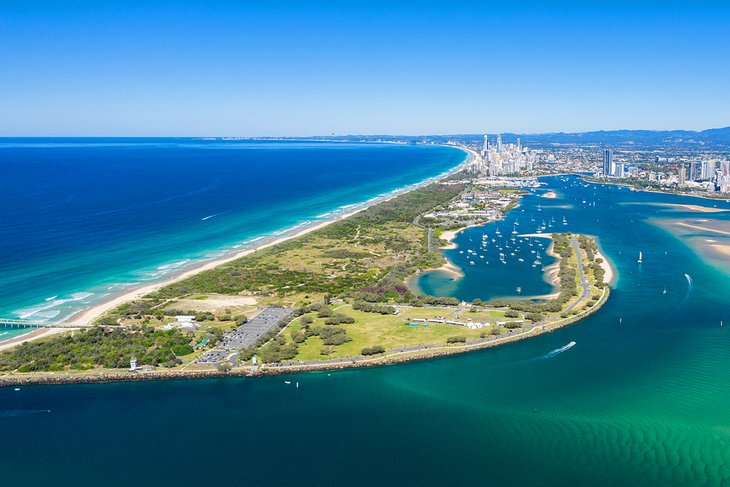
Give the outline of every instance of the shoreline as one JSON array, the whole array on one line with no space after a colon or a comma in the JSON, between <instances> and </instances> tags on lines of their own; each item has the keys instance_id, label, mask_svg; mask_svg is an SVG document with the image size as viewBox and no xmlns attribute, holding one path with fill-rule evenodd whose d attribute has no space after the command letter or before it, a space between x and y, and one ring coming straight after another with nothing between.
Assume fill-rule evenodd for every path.
<instances>
[{"instance_id":1,"label":"shoreline","mask_svg":"<svg viewBox=\"0 0 730 487\"><path fill-rule=\"evenodd\" d=\"M67 320L60 322L69 325L88 324L112 309L126 302L135 300L169 285L246 256L255 252L310 233L363 211L375 205L392 199L400 195L442 180L463 169L474 158L474 153L470 149L454 146L443 146L461 150L466 155L465 159L456 166L440 174L401 188L395 189L380 197L375 197L363 202L352 204L357 207L341 214L334 211L332 215L326 219L305 221L283 230L283 234L278 236L262 236L256 237L258 245L233 252L221 257L195 263L186 269L182 269L156 282L135 286L116 296L110 296L98 303L74 313ZM52 330L66 331L70 328L43 328L0 342L0 351L24 342L35 340L58 333Z\"/></svg>"},{"instance_id":2,"label":"shoreline","mask_svg":"<svg viewBox=\"0 0 730 487\"><path fill-rule=\"evenodd\" d=\"M61 333L78 330L78 328L32 328L28 332L18 336L1 341L0 342L0 351L2 351L16 346L23 343L36 340L41 338L48 337Z\"/></svg>"},{"instance_id":3,"label":"shoreline","mask_svg":"<svg viewBox=\"0 0 730 487\"><path fill-rule=\"evenodd\" d=\"M662 194L674 196L681 196L699 198L711 201L730 202L730 194L725 197L714 197L697 194L674 192L642 188L637 188L628 183L613 182L607 181L596 181L585 179L586 176L578 174L581 180L588 183L594 184L611 185L628 188L633 191L646 192L656 194ZM570 174L576 174L575 172Z\"/></svg>"},{"instance_id":4,"label":"shoreline","mask_svg":"<svg viewBox=\"0 0 730 487\"><path fill-rule=\"evenodd\" d=\"M611 261L606 257L605 253L601 249L600 239L596 236L591 236L596 243L597 248L595 252L596 257L600 258L602 261L600 265L604 271L604 282L610 287L614 285L618 278L618 272Z\"/></svg>"},{"instance_id":5,"label":"shoreline","mask_svg":"<svg viewBox=\"0 0 730 487\"><path fill-rule=\"evenodd\" d=\"M333 371L361 368L380 367L418 361L430 360L482 350L536 337L579 322L585 317L598 311L606 302L610 294L610 287L606 286L596 304L576 315L548 324L536 324L527 330L502 337L489 339L480 339L461 345L438 345L424 346L422 350L393 352L379 357L365 359L303 364L295 363L279 365L243 366L226 371L212 370L173 370L146 372L132 372L124 370L112 370L101 374L77 373L40 373L36 375L16 375L10 374L0 375L0 387L6 387L28 385L56 385L173 380L187 380L221 378L252 378L293 374L299 373Z\"/></svg>"},{"instance_id":6,"label":"shoreline","mask_svg":"<svg viewBox=\"0 0 730 487\"><path fill-rule=\"evenodd\" d=\"M288 362L255 366L237 366L232 369L200 368L187 369L187 364L181 368L131 372L124 369L98 369L86 372L53 372L22 374L9 373L0 375L0 387L14 385L96 383L233 377L249 377L381 366L438 358L497 346L541 335L578 322L597 311L606 302L611 291L610 286L604 286L596 303L587 302L580 308L574 308L587 298L582 296L568 308L580 312L570 316L553 316L538 323L526 324L519 330L510 330L505 336L474 338L463 344L428 344L408 349L395 349L375 357L348 357L317 362ZM284 235L255 249L247 249L221 260L229 261L263 248L310 232L361 211L366 208L361 208L300 230L292 235ZM107 303L88 309L83 316L95 313L102 314L132 293L128 293ZM598 249L595 254L602 259L601 266L604 270L604 282L609 284L615 277L611 264ZM199 269L186 271L174 279L180 280L222 263L208 262ZM446 236L449 243L466 228L482 226L492 222L486 222L450 231ZM145 294L149 289L165 286L171 279L135 290L134 295ZM71 331L67 329L39 330L37 338L50 334ZM531 236L552 239L552 234L527 234L519 236ZM546 252L554 256L553 241ZM546 271L546 278L554 282L555 276ZM17 338L19 342L28 341L27 334ZM415 189L429 182L425 181L411 188ZM458 171L463 162L449 173Z\"/></svg>"}]
</instances>

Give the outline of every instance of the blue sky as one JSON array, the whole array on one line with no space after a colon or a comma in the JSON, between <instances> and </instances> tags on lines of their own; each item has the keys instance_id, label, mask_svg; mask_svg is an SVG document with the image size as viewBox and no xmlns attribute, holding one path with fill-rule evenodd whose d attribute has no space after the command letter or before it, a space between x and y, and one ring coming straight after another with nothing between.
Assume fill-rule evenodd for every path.
<instances>
[{"instance_id":1,"label":"blue sky","mask_svg":"<svg viewBox=\"0 0 730 487\"><path fill-rule=\"evenodd\" d=\"M698 129L730 125L730 2L487 2L411 2L145 1L0 1L0 136L108 135L139 136L374 134L408 134L578 131L621 128Z\"/></svg>"}]
</instances>

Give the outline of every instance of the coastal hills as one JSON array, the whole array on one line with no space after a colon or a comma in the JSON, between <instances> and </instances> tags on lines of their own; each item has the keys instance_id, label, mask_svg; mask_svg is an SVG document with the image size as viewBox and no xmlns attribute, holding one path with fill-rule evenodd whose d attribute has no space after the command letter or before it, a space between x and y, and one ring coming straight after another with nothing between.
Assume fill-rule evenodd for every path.
<instances>
[{"instance_id":1,"label":"coastal hills","mask_svg":"<svg viewBox=\"0 0 730 487\"><path fill-rule=\"evenodd\" d=\"M538 146L549 144L610 144L614 146L626 144L650 147L661 147L665 148L677 145L724 147L730 147L730 126L699 131L687 130L633 130L627 129L578 132L554 132L533 134L525 133L501 133L504 140L514 140L519 138L523 144ZM398 141L421 142L425 140L440 143L457 140L463 143L480 144L483 139L483 134L453 134L449 135L362 135L328 136L327 140L356 141ZM313 139L320 139L323 137L313 137Z\"/></svg>"}]
</instances>

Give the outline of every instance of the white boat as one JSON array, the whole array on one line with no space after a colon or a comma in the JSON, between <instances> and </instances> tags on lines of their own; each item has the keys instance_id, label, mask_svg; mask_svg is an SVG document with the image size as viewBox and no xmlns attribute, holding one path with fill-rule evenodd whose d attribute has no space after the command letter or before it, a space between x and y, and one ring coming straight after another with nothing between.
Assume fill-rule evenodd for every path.
<instances>
[{"instance_id":1,"label":"white boat","mask_svg":"<svg viewBox=\"0 0 730 487\"><path fill-rule=\"evenodd\" d=\"M643 256L641 251L640 250L637 262L640 263L644 262L643 261Z\"/></svg>"}]
</instances>

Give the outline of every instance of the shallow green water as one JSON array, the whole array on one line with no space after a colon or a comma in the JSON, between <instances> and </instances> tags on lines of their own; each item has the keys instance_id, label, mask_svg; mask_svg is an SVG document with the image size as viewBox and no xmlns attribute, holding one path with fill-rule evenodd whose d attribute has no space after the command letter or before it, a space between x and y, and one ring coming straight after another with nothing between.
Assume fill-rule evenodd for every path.
<instances>
[{"instance_id":1,"label":"shallow green water","mask_svg":"<svg viewBox=\"0 0 730 487\"><path fill-rule=\"evenodd\" d=\"M646 220L698 216L647 204L654 202L683 202L730 207L730 205L591 185L585 187L572 180L550 179L550 186L561 196L553 201L529 195L511 216L529 220L531 211L568 220L567 230L597 235L620 275L609 301L599 312L577 325L512 345L443 359L374 369L297 375L285 378L301 385L286 385L283 377L83 386L37 387L0 390L0 477L5 485L368 485L724 485L730 477L730 323L730 292L730 276L706 263L682 240ZM485 294L494 279L480 269ZM702 217L728 220L730 213L714 213ZM540 273L515 279L540 283ZM572 341L577 344L563 353L549 354ZM645 262L635 262L640 249Z\"/></svg>"}]
</instances>

